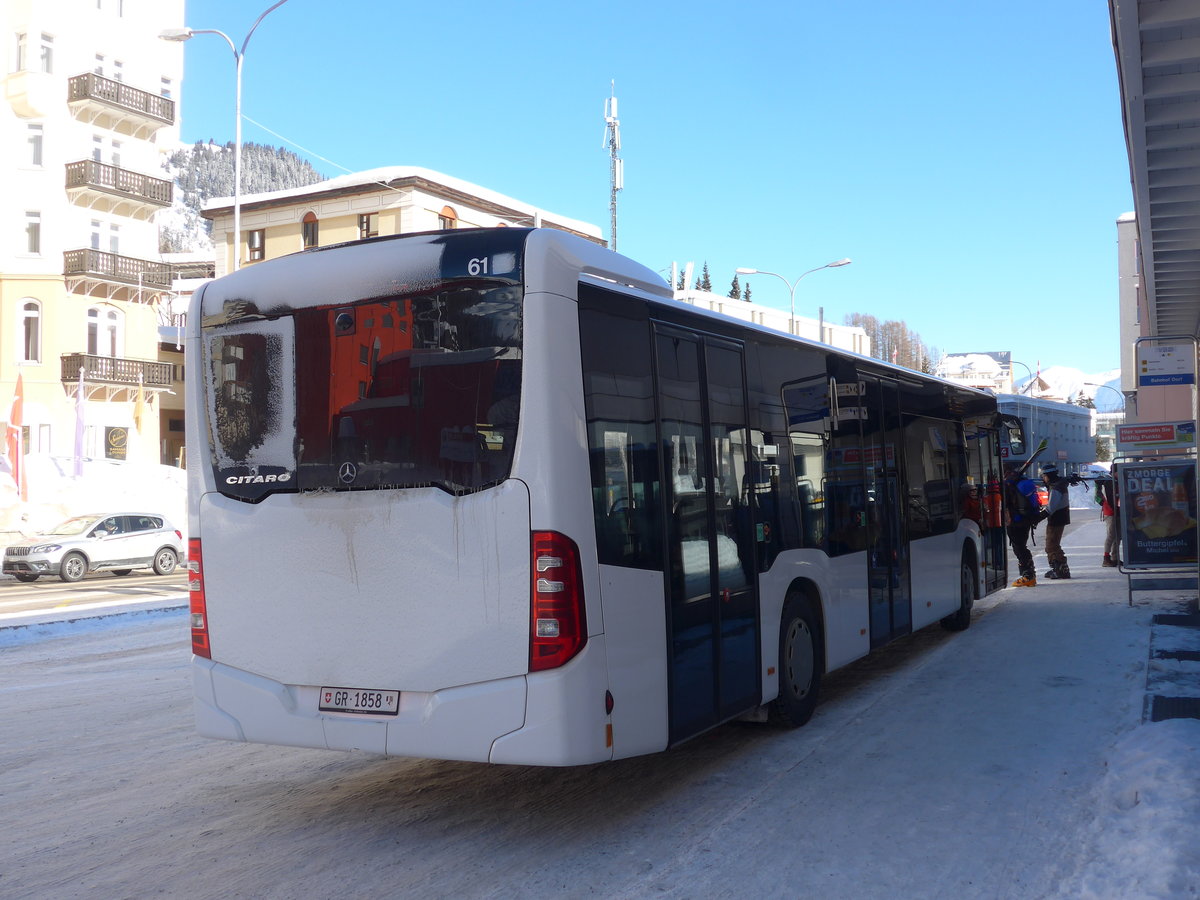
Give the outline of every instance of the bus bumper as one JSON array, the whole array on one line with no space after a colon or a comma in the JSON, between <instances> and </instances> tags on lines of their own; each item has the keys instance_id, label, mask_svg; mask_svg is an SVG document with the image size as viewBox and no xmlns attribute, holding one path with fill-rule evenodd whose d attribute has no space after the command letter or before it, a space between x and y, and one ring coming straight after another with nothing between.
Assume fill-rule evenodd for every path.
<instances>
[{"instance_id":1,"label":"bus bumper","mask_svg":"<svg viewBox=\"0 0 1200 900\"><path fill-rule=\"evenodd\" d=\"M526 706L526 678L522 676L431 692L402 692L399 712L394 717L320 712L317 705L320 686L286 685L206 659L194 656L192 667L196 726L200 735L221 739L336 750L359 750L384 755L488 762L494 740L523 726Z\"/></svg>"},{"instance_id":2,"label":"bus bumper","mask_svg":"<svg viewBox=\"0 0 1200 900\"><path fill-rule=\"evenodd\" d=\"M578 656L559 669L430 692L401 692L400 709L394 717L318 711L319 686L287 685L201 657L192 658L195 721L201 736L228 740L336 750L360 750L383 755L531 765L578 765L612 759L605 703L606 668L603 635L593 636ZM578 702L581 695L592 699L591 703Z\"/></svg>"}]
</instances>

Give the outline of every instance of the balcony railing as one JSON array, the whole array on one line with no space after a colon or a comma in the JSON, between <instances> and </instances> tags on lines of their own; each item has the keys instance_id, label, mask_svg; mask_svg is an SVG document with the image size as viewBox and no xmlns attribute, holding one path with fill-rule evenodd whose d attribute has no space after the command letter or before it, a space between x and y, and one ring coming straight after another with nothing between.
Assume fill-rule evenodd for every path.
<instances>
[{"instance_id":1,"label":"balcony railing","mask_svg":"<svg viewBox=\"0 0 1200 900\"><path fill-rule=\"evenodd\" d=\"M173 124L175 120L175 101L92 73L87 73L69 78L68 102L93 101L124 112L134 113L164 124Z\"/></svg>"},{"instance_id":2,"label":"balcony railing","mask_svg":"<svg viewBox=\"0 0 1200 900\"><path fill-rule=\"evenodd\" d=\"M65 355L61 356L61 379L64 384L74 384L78 382L82 367L84 383L136 388L140 383L146 388L172 388L172 363L77 353Z\"/></svg>"},{"instance_id":3,"label":"balcony railing","mask_svg":"<svg viewBox=\"0 0 1200 900\"><path fill-rule=\"evenodd\" d=\"M164 207L169 206L172 200L172 182L156 178L92 160L83 160L67 164L66 171L66 189L90 188L110 194Z\"/></svg>"},{"instance_id":4,"label":"balcony railing","mask_svg":"<svg viewBox=\"0 0 1200 900\"><path fill-rule=\"evenodd\" d=\"M88 278L99 281L110 282L156 290L169 289L172 282L172 266L166 263L119 255L92 249L64 251L64 275L70 278Z\"/></svg>"}]
</instances>

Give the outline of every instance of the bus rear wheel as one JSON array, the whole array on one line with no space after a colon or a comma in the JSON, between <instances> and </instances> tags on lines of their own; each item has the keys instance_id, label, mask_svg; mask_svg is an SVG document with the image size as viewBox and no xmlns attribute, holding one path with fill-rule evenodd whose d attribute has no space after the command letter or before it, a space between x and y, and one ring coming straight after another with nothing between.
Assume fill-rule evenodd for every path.
<instances>
[{"instance_id":1,"label":"bus rear wheel","mask_svg":"<svg viewBox=\"0 0 1200 900\"><path fill-rule=\"evenodd\" d=\"M773 723L788 727L797 727L806 723L811 717L817 705L821 678L824 666L823 647L820 624L809 599L800 593L788 594L781 617L778 666L779 694L770 706L770 719Z\"/></svg>"}]
</instances>

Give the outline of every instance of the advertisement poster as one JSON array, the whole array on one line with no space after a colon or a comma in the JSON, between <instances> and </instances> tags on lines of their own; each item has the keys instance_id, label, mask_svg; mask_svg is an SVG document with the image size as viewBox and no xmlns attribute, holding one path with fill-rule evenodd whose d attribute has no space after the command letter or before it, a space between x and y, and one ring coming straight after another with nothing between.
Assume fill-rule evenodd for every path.
<instances>
[{"instance_id":1,"label":"advertisement poster","mask_svg":"<svg viewBox=\"0 0 1200 900\"><path fill-rule=\"evenodd\" d=\"M1164 459L1152 462L1119 463L1116 468L1120 494L1120 522L1122 530L1122 554L1125 566L1132 568L1177 568L1195 565L1197 560L1197 536L1196 459Z\"/></svg>"},{"instance_id":2,"label":"advertisement poster","mask_svg":"<svg viewBox=\"0 0 1200 900\"><path fill-rule=\"evenodd\" d=\"M1196 422L1192 420L1174 422L1152 423L1142 423L1130 425L1117 425L1116 430L1116 445L1118 449L1129 450L1157 448L1180 449L1192 449L1196 447Z\"/></svg>"},{"instance_id":3,"label":"advertisement poster","mask_svg":"<svg viewBox=\"0 0 1200 900\"><path fill-rule=\"evenodd\" d=\"M128 429L121 427L105 427L105 457L109 459L122 460L127 460L127 451Z\"/></svg>"}]
</instances>

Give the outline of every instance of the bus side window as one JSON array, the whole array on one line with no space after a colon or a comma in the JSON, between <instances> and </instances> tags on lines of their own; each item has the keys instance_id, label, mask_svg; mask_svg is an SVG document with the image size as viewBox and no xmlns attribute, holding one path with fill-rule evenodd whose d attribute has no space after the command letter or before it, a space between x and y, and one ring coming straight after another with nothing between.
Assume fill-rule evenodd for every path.
<instances>
[{"instance_id":1,"label":"bus side window","mask_svg":"<svg viewBox=\"0 0 1200 900\"><path fill-rule=\"evenodd\" d=\"M661 568L662 498L651 370L650 330L645 320L626 313L640 305L617 294L580 283L580 342L583 368L593 507L599 563L646 569Z\"/></svg>"},{"instance_id":2,"label":"bus side window","mask_svg":"<svg viewBox=\"0 0 1200 900\"><path fill-rule=\"evenodd\" d=\"M802 546L819 548L824 545L826 529L825 516L826 506L824 492L825 479L824 466L824 441L820 435L796 432L790 435L791 450L796 482L796 497L801 523Z\"/></svg>"}]
</instances>

